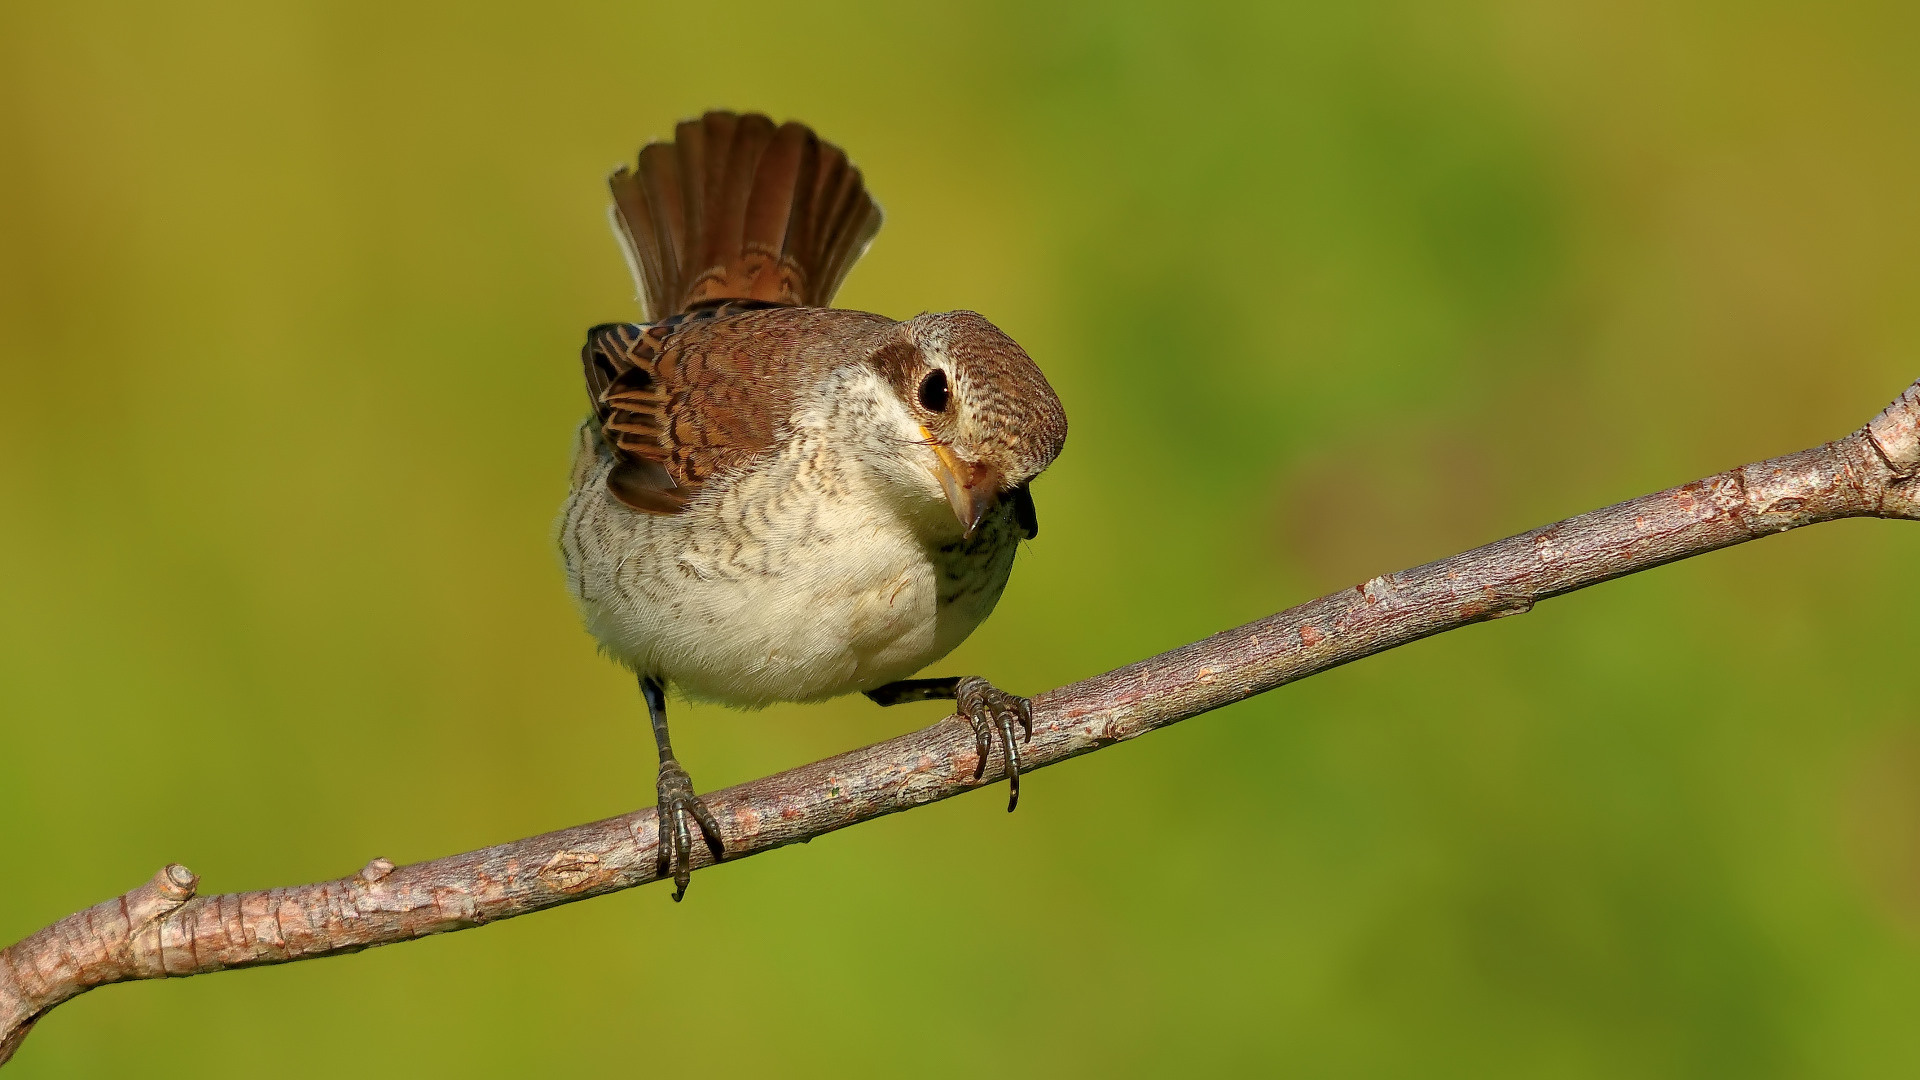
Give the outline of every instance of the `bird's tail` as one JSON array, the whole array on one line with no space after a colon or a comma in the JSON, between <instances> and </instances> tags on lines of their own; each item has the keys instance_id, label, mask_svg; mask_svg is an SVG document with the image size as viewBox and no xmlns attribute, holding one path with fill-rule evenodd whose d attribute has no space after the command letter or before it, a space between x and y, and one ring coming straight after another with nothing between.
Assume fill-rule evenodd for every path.
<instances>
[{"instance_id":1,"label":"bird's tail","mask_svg":"<svg viewBox=\"0 0 1920 1080\"><path fill-rule=\"evenodd\" d=\"M641 149L636 168L623 167L610 176L614 224L641 292L648 319L655 322L717 300L755 300L794 306L827 306L842 280L879 230L882 214L844 153L795 121L776 126L765 115L710 112L699 119L679 123L672 142L654 142Z\"/></svg>"}]
</instances>

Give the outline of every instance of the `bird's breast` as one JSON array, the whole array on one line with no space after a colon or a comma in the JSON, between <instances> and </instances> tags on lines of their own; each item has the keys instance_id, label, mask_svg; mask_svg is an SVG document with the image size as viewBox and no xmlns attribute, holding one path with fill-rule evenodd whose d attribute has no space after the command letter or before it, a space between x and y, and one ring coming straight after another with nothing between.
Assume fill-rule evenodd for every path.
<instances>
[{"instance_id":1,"label":"bird's breast","mask_svg":"<svg viewBox=\"0 0 1920 1080\"><path fill-rule=\"evenodd\" d=\"M691 696L749 707L785 700L813 700L866 689L911 675L950 652L991 612L1008 578L1018 538L1008 512L995 512L971 538L926 536L924 527L872 489L856 463L815 439L797 438L775 459L710 486L687 512L671 516L636 513L605 493L606 461L580 470L560 529L571 584L588 627L610 654L637 671L666 678Z\"/></svg>"}]
</instances>

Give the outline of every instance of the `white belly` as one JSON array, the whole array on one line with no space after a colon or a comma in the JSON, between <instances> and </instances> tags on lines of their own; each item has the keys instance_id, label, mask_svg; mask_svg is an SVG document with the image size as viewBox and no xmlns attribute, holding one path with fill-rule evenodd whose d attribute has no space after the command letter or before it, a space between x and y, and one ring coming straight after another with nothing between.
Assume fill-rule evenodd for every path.
<instances>
[{"instance_id":1,"label":"white belly","mask_svg":"<svg viewBox=\"0 0 1920 1080\"><path fill-rule=\"evenodd\" d=\"M996 510L966 542L861 491L858 476L824 473L819 461L784 460L729 484L709 487L686 513L664 516L633 512L606 492L604 478L611 463L596 456L580 465L560 530L570 585L587 626L610 655L637 672L666 679L691 697L745 707L837 696L905 678L946 655L990 613L1007 581L1018 539L1009 509Z\"/></svg>"}]
</instances>

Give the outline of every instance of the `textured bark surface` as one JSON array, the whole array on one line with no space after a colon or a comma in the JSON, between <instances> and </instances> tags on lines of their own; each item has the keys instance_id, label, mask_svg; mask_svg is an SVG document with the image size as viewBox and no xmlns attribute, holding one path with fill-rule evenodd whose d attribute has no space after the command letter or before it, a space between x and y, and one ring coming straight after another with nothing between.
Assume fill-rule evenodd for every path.
<instances>
[{"instance_id":1,"label":"textured bark surface","mask_svg":"<svg viewBox=\"0 0 1920 1080\"><path fill-rule=\"evenodd\" d=\"M1022 750L1028 771L1137 736L1321 671L1458 626L1524 612L1539 601L1610 579L1792 528L1847 517L1920 518L1920 381L1865 427L1838 442L1746 466L1559 522L1430 564L1395 573L1034 698L1034 737ZM309 885L196 898L194 874L173 864L127 894L65 918L0 952L0 1064L10 1058L35 1021L60 1002L107 983L195 974L337 954L478 925L655 881L656 818L649 810L401 868L377 858L353 876ZM976 781L974 737L965 721L953 716L927 729L704 797L723 827L730 860L775 848L1004 779L997 753ZM696 844L696 865L711 861Z\"/></svg>"}]
</instances>

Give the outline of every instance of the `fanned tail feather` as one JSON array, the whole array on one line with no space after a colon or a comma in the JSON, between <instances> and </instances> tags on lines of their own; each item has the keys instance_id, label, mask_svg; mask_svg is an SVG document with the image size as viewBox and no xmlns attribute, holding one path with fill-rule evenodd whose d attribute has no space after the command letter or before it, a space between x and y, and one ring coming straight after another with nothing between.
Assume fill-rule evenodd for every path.
<instances>
[{"instance_id":1,"label":"fanned tail feather","mask_svg":"<svg viewBox=\"0 0 1920 1080\"><path fill-rule=\"evenodd\" d=\"M648 320L657 322L700 305L722 300L753 300L793 306L825 307L881 225L881 213L846 154L797 121L776 126L765 115L713 112L678 125L673 142L649 144L641 151L635 168L621 167L610 179L615 225L641 291Z\"/></svg>"}]
</instances>

